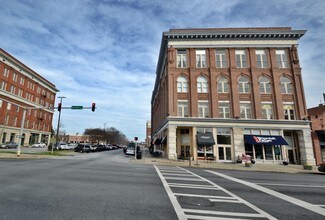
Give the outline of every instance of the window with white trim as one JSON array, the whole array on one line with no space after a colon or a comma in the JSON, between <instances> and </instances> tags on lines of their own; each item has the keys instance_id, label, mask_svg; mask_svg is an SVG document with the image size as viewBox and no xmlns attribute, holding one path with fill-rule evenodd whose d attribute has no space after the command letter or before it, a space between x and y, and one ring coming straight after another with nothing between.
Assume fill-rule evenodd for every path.
<instances>
[{"instance_id":1,"label":"window with white trim","mask_svg":"<svg viewBox=\"0 0 325 220\"><path fill-rule=\"evenodd\" d=\"M238 80L238 89L239 93L250 93L250 83L248 78L243 76L240 76Z\"/></svg>"},{"instance_id":2,"label":"window with white trim","mask_svg":"<svg viewBox=\"0 0 325 220\"><path fill-rule=\"evenodd\" d=\"M229 83L227 78L223 76L220 76L218 80L218 93L228 93L229 91Z\"/></svg>"},{"instance_id":3,"label":"window with white trim","mask_svg":"<svg viewBox=\"0 0 325 220\"><path fill-rule=\"evenodd\" d=\"M284 104L283 109L284 107L284 118L287 120L295 120L294 105L295 104Z\"/></svg>"},{"instance_id":4,"label":"window with white trim","mask_svg":"<svg viewBox=\"0 0 325 220\"><path fill-rule=\"evenodd\" d=\"M23 85L24 85L25 80L22 76L20 79L20 84Z\"/></svg>"},{"instance_id":5,"label":"window with white trim","mask_svg":"<svg viewBox=\"0 0 325 220\"><path fill-rule=\"evenodd\" d=\"M265 119L273 119L273 107L272 103L262 103L262 118Z\"/></svg>"},{"instance_id":6,"label":"window with white trim","mask_svg":"<svg viewBox=\"0 0 325 220\"><path fill-rule=\"evenodd\" d=\"M206 66L206 51L204 50L196 50L196 67L199 68L205 68Z\"/></svg>"},{"instance_id":7,"label":"window with white trim","mask_svg":"<svg viewBox=\"0 0 325 220\"><path fill-rule=\"evenodd\" d=\"M7 89L7 83L3 81L0 83L0 89L6 91Z\"/></svg>"},{"instance_id":8,"label":"window with white trim","mask_svg":"<svg viewBox=\"0 0 325 220\"><path fill-rule=\"evenodd\" d=\"M251 103L240 103L240 117L244 119L251 119L252 117L251 107Z\"/></svg>"},{"instance_id":9,"label":"window with white trim","mask_svg":"<svg viewBox=\"0 0 325 220\"><path fill-rule=\"evenodd\" d=\"M197 92L200 93L208 93L208 81L206 77L200 76L197 79Z\"/></svg>"},{"instance_id":10,"label":"window with white trim","mask_svg":"<svg viewBox=\"0 0 325 220\"><path fill-rule=\"evenodd\" d=\"M0 109L2 106L3 101L1 99L0 101Z\"/></svg>"},{"instance_id":11,"label":"window with white trim","mask_svg":"<svg viewBox=\"0 0 325 220\"><path fill-rule=\"evenodd\" d=\"M227 66L226 52L225 50L217 49L216 52L216 67L219 68L226 68Z\"/></svg>"},{"instance_id":12,"label":"window with white trim","mask_svg":"<svg viewBox=\"0 0 325 220\"><path fill-rule=\"evenodd\" d=\"M219 101L219 118L230 118L230 106L229 101Z\"/></svg>"},{"instance_id":13,"label":"window with white trim","mask_svg":"<svg viewBox=\"0 0 325 220\"><path fill-rule=\"evenodd\" d=\"M16 89L15 86L12 85L10 88L10 93L15 94Z\"/></svg>"},{"instance_id":14,"label":"window with white trim","mask_svg":"<svg viewBox=\"0 0 325 220\"><path fill-rule=\"evenodd\" d=\"M15 82L17 82L18 77L17 73L14 72L12 76L12 80Z\"/></svg>"},{"instance_id":15,"label":"window with white trim","mask_svg":"<svg viewBox=\"0 0 325 220\"><path fill-rule=\"evenodd\" d=\"M282 94L292 94L292 84L291 80L287 77L282 76L280 80L281 86L281 90Z\"/></svg>"},{"instance_id":16,"label":"window with white trim","mask_svg":"<svg viewBox=\"0 0 325 220\"><path fill-rule=\"evenodd\" d=\"M245 50L236 50L235 53L236 60L236 64L237 68L246 68L247 66L247 61L246 54Z\"/></svg>"},{"instance_id":17,"label":"window with white trim","mask_svg":"<svg viewBox=\"0 0 325 220\"><path fill-rule=\"evenodd\" d=\"M187 51L185 50L177 50L177 67L180 68L186 68L187 66Z\"/></svg>"},{"instance_id":18,"label":"window with white trim","mask_svg":"<svg viewBox=\"0 0 325 220\"><path fill-rule=\"evenodd\" d=\"M263 76L259 78L260 93L263 94L270 94L271 92L271 86L269 78Z\"/></svg>"},{"instance_id":19,"label":"window with white trim","mask_svg":"<svg viewBox=\"0 0 325 220\"><path fill-rule=\"evenodd\" d=\"M288 68L288 61L287 56L285 50L276 50L276 54L277 66L279 68Z\"/></svg>"},{"instance_id":20,"label":"window with white trim","mask_svg":"<svg viewBox=\"0 0 325 220\"><path fill-rule=\"evenodd\" d=\"M187 93L188 91L188 80L187 78L183 76L179 76L177 80L177 92Z\"/></svg>"},{"instance_id":21,"label":"window with white trim","mask_svg":"<svg viewBox=\"0 0 325 220\"><path fill-rule=\"evenodd\" d=\"M5 67L4 70L3 74L5 78L6 76L8 79L9 75L9 69Z\"/></svg>"},{"instance_id":22,"label":"window with white trim","mask_svg":"<svg viewBox=\"0 0 325 220\"><path fill-rule=\"evenodd\" d=\"M268 68L268 63L267 56L265 50L256 50L255 53L256 51L256 55L257 67L260 68Z\"/></svg>"},{"instance_id":23,"label":"window with white trim","mask_svg":"<svg viewBox=\"0 0 325 220\"><path fill-rule=\"evenodd\" d=\"M7 103L7 110L11 110L11 103Z\"/></svg>"},{"instance_id":24,"label":"window with white trim","mask_svg":"<svg viewBox=\"0 0 325 220\"><path fill-rule=\"evenodd\" d=\"M209 116L209 103L206 101L198 101L198 117L201 118L208 118Z\"/></svg>"},{"instance_id":25,"label":"window with white trim","mask_svg":"<svg viewBox=\"0 0 325 220\"><path fill-rule=\"evenodd\" d=\"M186 117L190 116L188 114L188 101L186 100L179 100L178 103L178 116L181 117Z\"/></svg>"}]
</instances>

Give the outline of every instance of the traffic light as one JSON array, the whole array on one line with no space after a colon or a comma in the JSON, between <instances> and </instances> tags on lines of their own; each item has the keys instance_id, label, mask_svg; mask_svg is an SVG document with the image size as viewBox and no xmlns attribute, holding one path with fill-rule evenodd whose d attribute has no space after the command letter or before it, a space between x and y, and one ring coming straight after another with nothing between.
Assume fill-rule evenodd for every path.
<instances>
[{"instance_id":1,"label":"traffic light","mask_svg":"<svg viewBox=\"0 0 325 220\"><path fill-rule=\"evenodd\" d=\"M94 103L92 103L91 111L92 110L94 112L96 108L96 104Z\"/></svg>"},{"instance_id":2,"label":"traffic light","mask_svg":"<svg viewBox=\"0 0 325 220\"><path fill-rule=\"evenodd\" d=\"M62 106L62 104L60 103L58 103L58 110L60 113Z\"/></svg>"}]
</instances>

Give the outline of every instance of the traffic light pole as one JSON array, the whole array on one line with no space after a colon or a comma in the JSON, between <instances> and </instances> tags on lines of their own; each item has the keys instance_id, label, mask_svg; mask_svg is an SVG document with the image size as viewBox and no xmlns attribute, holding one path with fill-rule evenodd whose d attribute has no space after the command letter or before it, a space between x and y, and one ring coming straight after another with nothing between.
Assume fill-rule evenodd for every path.
<instances>
[{"instance_id":1,"label":"traffic light pole","mask_svg":"<svg viewBox=\"0 0 325 220\"><path fill-rule=\"evenodd\" d=\"M57 127L56 140L56 147L58 147L58 138L59 134L60 120L61 112L62 108L59 112L58 121ZM62 99L67 97L62 96L57 98L60 98L60 102L62 106ZM53 153L54 146L52 144L52 148L51 150L53 155L54 151Z\"/></svg>"}]
</instances>

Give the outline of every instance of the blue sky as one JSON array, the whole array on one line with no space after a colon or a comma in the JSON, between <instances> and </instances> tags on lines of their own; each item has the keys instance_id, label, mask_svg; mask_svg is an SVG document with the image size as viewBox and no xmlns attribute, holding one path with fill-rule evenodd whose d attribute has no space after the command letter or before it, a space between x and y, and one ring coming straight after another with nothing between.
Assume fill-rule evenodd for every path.
<instances>
[{"instance_id":1,"label":"blue sky","mask_svg":"<svg viewBox=\"0 0 325 220\"><path fill-rule=\"evenodd\" d=\"M325 1L321 0L306 1L280 0L265 1L261 0L175 0L68 0L0 0L1 5L0 22L0 47L55 84L60 91L56 96L65 96L63 106L81 105L90 107L92 102L96 103L97 109L94 113L89 110L63 110L61 116L64 130L70 134L83 133L85 128L114 127L121 131L131 140L137 135L142 142L145 137L145 122L150 119L150 103L155 77L155 73L162 33L172 28L250 27L289 26L295 29L308 30L305 36L300 39L298 49L303 75L307 107L313 107L319 104L325 89L324 78L325 62ZM54 115L53 126L57 127L57 111Z\"/></svg>"}]
</instances>

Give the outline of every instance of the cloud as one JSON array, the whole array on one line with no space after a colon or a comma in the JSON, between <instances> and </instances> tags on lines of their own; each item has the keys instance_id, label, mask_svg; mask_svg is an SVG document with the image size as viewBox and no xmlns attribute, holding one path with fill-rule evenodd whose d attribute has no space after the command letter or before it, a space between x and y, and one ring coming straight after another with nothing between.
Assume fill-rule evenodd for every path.
<instances>
[{"instance_id":1,"label":"cloud","mask_svg":"<svg viewBox=\"0 0 325 220\"><path fill-rule=\"evenodd\" d=\"M307 33L299 42L299 52L307 102L308 107L317 106L324 90L323 82L324 56L324 29L325 16L321 8L325 8L325 2L320 0L311 2L291 0L260 1L256 0L239 1L194 0L190 1L178 0L174 1L166 0L94 0L48 1L40 0L26 1L12 0L2 2L2 11L0 15L0 31L1 47L12 55L56 85L59 90L58 96L62 95L68 97L62 101L65 106L77 105L90 106L92 102L96 102L98 108L94 113L89 110L63 110L62 119L68 133L82 133L85 128L96 127L103 127L103 123L107 123L107 127L115 127L125 133L128 138L132 139L137 135L143 141L145 137L145 122L150 119L150 102L155 79L155 74L162 32L174 28L235 27L287 26L297 29L308 29ZM52 123L56 128L57 112Z\"/></svg>"}]
</instances>

